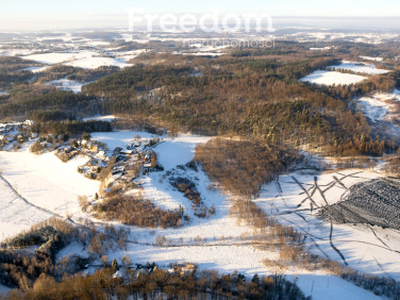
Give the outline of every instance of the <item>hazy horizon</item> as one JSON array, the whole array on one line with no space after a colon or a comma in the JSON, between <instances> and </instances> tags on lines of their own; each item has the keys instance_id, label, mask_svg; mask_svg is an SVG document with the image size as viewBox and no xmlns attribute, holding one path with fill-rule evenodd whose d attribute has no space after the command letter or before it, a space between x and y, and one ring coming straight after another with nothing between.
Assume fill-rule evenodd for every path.
<instances>
[{"instance_id":1,"label":"hazy horizon","mask_svg":"<svg viewBox=\"0 0 400 300\"><path fill-rule=\"evenodd\" d=\"M361 31L400 31L397 17L334 17L278 16L272 16L273 25L276 30L293 27L306 30L332 30ZM20 24L17 26L5 26L0 22L0 33L7 33L42 32L66 31L93 30L128 30L128 15L121 16L92 16L91 20L87 19L81 22L75 22L59 20L54 22L46 21L37 22L33 25L28 22Z\"/></svg>"},{"instance_id":2,"label":"hazy horizon","mask_svg":"<svg viewBox=\"0 0 400 300\"><path fill-rule=\"evenodd\" d=\"M98 1L89 0L84 1L71 0L67 2L57 2L45 0L34 1L18 0L11 2L3 0L0 12L0 31L21 31L66 30L84 28L128 28L128 8L141 8L145 13L160 14L183 14L188 13L200 15L209 13L216 8L222 15L231 14L269 14L278 25L283 18L289 23L307 26L338 28L352 27L356 28L395 29L398 25L396 18L400 16L400 3L392 0L384 0L380 1L372 0L363 1L357 0L352 2L341 0L327 3L314 0L302 1L303 2L288 0L277 3L269 1L249 0L244 4L240 1L233 1L221 0L216 3L209 0L197 2L181 2L173 0L166 3L162 1L153 1L149 3L144 3L140 1L116 0L112 2L102 0ZM344 21L337 25L338 20Z\"/></svg>"}]
</instances>

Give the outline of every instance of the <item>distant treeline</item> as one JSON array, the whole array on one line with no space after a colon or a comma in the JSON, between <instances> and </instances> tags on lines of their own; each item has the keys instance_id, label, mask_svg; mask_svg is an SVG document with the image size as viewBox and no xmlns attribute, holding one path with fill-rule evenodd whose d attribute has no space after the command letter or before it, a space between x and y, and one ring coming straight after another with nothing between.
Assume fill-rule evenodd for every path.
<instances>
[{"instance_id":1,"label":"distant treeline","mask_svg":"<svg viewBox=\"0 0 400 300\"><path fill-rule=\"evenodd\" d=\"M90 114L94 111L98 111L99 107L96 98L84 95L85 94L75 94L72 92L58 90L54 87L46 86L20 85L12 90L10 95L2 97L3 101L0 101L0 118L4 118L14 116L26 116L36 110L61 110L67 112L73 112L83 114Z\"/></svg>"},{"instance_id":2,"label":"distant treeline","mask_svg":"<svg viewBox=\"0 0 400 300\"><path fill-rule=\"evenodd\" d=\"M44 134L67 135L73 135L85 133L100 132L108 132L112 131L112 128L110 122L100 121L90 120L92 121L67 120L59 121L36 122L32 127L32 131L40 134Z\"/></svg>"}]
</instances>

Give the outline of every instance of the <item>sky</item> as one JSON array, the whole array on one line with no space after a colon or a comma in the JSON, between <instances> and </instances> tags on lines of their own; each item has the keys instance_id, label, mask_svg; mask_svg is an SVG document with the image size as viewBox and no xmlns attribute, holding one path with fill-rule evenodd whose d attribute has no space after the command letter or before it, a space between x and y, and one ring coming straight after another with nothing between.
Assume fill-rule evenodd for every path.
<instances>
[{"instance_id":1,"label":"sky","mask_svg":"<svg viewBox=\"0 0 400 300\"><path fill-rule=\"evenodd\" d=\"M234 13L232 14L259 13L268 14L274 17L286 16L307 17L339 17L362 16L369 17L400 16L400 1L396 0L336 0L332 1L310 0L239 0L201 0L193 1L171 0L150 0L146 1L130 0L67 0L63 1L51 0L0 0L0 30L22 30L45 29L50 30L58 28L101 27L121 27L128 23L128 16L127 9L132 8L143 8L145 13L193 13L200 14L210 12L213 8L219 10L221 14Z\"/></svg>"}]
</instances>

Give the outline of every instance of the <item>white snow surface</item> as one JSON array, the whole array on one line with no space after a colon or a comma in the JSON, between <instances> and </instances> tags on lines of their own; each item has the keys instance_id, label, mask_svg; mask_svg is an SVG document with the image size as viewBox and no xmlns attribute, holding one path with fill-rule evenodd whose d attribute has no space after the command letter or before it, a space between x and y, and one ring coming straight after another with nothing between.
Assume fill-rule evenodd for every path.
<instances>
[{"instance_id":1,"label":"white snow surface","mask_svg":"<svg viewBox=\"0 0 400 300\"><path fill-rule=\"evenodd\" d=\"M1 178L0 180L0 241L17 234L24 230L29 229L33 225L52 216L45 212L43 212L33 207L21 200L5 182Z\"/></svg>"},{"instance_id":2,"label":"white snow surface","mask_svg":"<svg viewBox=\"0 0 400 300\"><path fill-rule=\"evenodd\" d=\"M60 64L87 69L95 69L102 66L116 66L122 68L127 67L132 65L126 63L124 59L103 56L100 52L85 50L80 51L56 52L34 54L25 56L23 58L39 62L47 65Z\"/></svg>"},{"instance_id":3,"label":"white snow surface","mask_svg":"<svg viewBox=\"0 0 400 300\"><path fill-rule=\"evenodd\" d=\"M197 145L201 143L205 143L211 138L209 137L189 135L180 135L174 138L167 142L162 144L157 147L158 154L158 158L159 162L163 165L166 170L173 168L180 164L185 164L191 161L194 156L195 150Z\"/></svg>"},{"instance_id":4,"label":"white snow surface","mask_svg":"<svg viewBox=\"0 0 400 300\"><path fill-rule=\"evenodd\" d=\"M0 237L3 238L7 237L38 222L54 216L50 213L39 208L43 208L63 217L69 214L80 212L80 209L77 197L81 195L93 196L99 189L99 182L87 179L77 172L77 167L85 162L89 159L83 156L77 157L66 163L61 162L53 153L47 153L40 155L33 155L27 148L19 152L0 151L0 163L2 175L13 187L19 194L18 196L4 181L0 179L0 199L1 203L0 226ZM25 202L25 200L29 201L32 205Z\"/></svg>"},{"instance_id":5,"label":"white snow surface","mask_svg":"<svg viewBox=\"0 0 400 300\"><path fill-rule=\"evenodd\" d=\"M102 142L106 144L111 151L118 147L122 148L128 146L134 142L136 136L139 136L144 139L152 139L160 136L153 134L145 132L135 131L117 131L113 132L97 132L91 134L91 139L93 140Z\"/></svg>"},{"instance_id":6,"label":"white snow surface","mask_svg":"<svg viewBox=\"0 0 400 300\"><path fill-rule=\"evenodd\" d=\"M94 56L92 57L91 57L80 59L65 63L65 65L82 68L85 69L95 69L102 66L116 66L122 68L128 67L132 65L126 63L123 59L117 59L110 57L106 57Z\"/></svg>"},{"instance_id":7,"label":"white snow surface","mask_svg":"<svg viewBox=\"0 0 400 300\"><path fill-rule=\"evenodd\" d=\"M71 91L75 93L75 94L80 93L83 85L82 83L75 81L66 79L62 79L60 80L56 80L48 82L46 83L49 85L51 85L59 89L66 91Z\"/></svg>"},{"instance_id":8,"label":"white snow surface","mask_svg":"<svg viewBox=\"0 0 400 300\"><path fill-rule=\"evenodd\" d=\"M97 121L112 122L118 119L119 118L113 115L108 115L100 116L100 115L98 116L89 117L82 119L85 121Z\"/></svg>"},{"instance_id":9,"label":"white snow surface","mask_svg":"<svg viewBox=\"0 0 400 300\"><path fill-rule=\"evenodd\" d=\"M45 53L35 54L22 57L29 60L31 60L36 61L41 63L50 65L55 64L63 63L80 59L89 58L95 55L99 55L95 52L91 51L73 51L69 52L63 52Z\"/></svg>"},{"instance_id":10,"label":"white snow surface","mask_svg":"<svg viewBox=\"0 0 400 300\"><path fill-rule=\"evenodd\" d=\"M343 262L340 256L331 246L329 241L330 223L323 221L316 216L316 207L311 211L311 201L297 183L295 179L302 184L319 207L325 205L325 201L315 184L315 177L321 190L328 189L325 193L325 198L329 204L333 204L344 199L348 192L344 187L337 182L335 178L340 179L347 188L357 183L381 177L378 173L356 169L347 170L318 174L314 172L297 172L279 177L279 184L273 183L265 185L259 198L255 200L256 204L263 208L269 215L275 215L279 222L292 226L306 236L310 250L324 257ZM395 230L366 225L334 224L332 241L344 256L346 261L352 268L382 276L389 276L400 281L400 254L393 250L400 249L400 233Z\"/></svg>"},{"instance_id":11,"label":"white snow surface","mask_svg":"<svg viewBox=\"0 0 400 300\"><path fill-rule=\"evenodd\" d=\"M377 133L392 137L398 141L400 134L400 91L396 89L391 93L387 93L377 92L369 96L362 97L355 102L357 110L361 111L372 123L372 127Z\"/></svg>"},{"instance_id":12,"label":"white snow surface","mask_svg":"<svg viewBox=\"0 0 400 300\"><path fill-rule=\"evenodd\" d=\"M364 56L360 56L360 58L366 60L379 62L383 61L383 58L379 57Z\"/></svg>"},{"instance_id":13,"label":"white snow surface","mask_svg":"<svg viewBox=\"0 0 400 300\"><path fill-rule=\"evenodd\" d=\"M18 56L29 55L36 52L38 50L32 49L13 49L11 50L7 50L0 52L0 56Z\"/></svg>"},{"instance_id":14,"label":"white snow surface","mask_svg":"<svg viewBox=\"0 0 400 300\"><path fill-rule=\"evenodd\" d=\"M326 47L322 47L324 48L319 47L319 48L317 47L313 47L309 49L312 51L324 51L332 49L333 48L328 46Z\"/></svg>"},{"instance_id":15,"label":"white snow surface","mask_svg":"<svg viewBox=\"0 0 400 300\"><path fill-rule=\"evenodd\" d=\"M311 74L299 80L299 81L307 82L319 85L348 85L358 83L363 81L367 79L367 77L333 71L317 70Z\"/></svg>"},{"instance_id":16,"label":"white snow surface","mask_svg":"<svg viewBox=\"0 0 400 300\"><path fill-rule=\"evenodd\" d=\"M25 71L31 71L33 73L39 73L44 71L49 67L47 66L41 66L37 67L31 67L23 69Z\"/></svg>"},{"instance_id":17,"label":"white snow surface","mask_svg":"<svg viewBox=\"0 0 400 300\"><path fill-rule=\"evenodd\" d=\"M357 100L358 107L368 118L374 122L386 120L391 122L390 117L391 112L397 113L397 109L400 104L400 91L395 89L392 93L380 93L378 92L370 96L364 96Z\"/></svg>"},{"instance_id":18,"label":"white snow surface","mask_svg":"<svg viewBox=\"0 0 400 300\"><path fill-rule=\"evenodd\" d=\"M328 67L338 71L342 70L351 71L356 73L360 73L372 75L382 74L386 74L390 72L390 70L378 69L375 65L363 63L344 61L340 64L341 65Z\"/></svg>"}]
</instances>

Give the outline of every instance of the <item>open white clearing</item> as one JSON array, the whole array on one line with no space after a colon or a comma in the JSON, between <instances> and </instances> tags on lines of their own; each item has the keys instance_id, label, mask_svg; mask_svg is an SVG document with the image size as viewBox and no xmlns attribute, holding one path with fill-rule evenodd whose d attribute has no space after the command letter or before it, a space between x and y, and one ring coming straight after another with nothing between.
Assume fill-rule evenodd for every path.
<instances>
[{"instance_id":1,"label":"open white clearing","mask_svg":"<svg viewBox=\"0 0 400 300\"><path fill-rule=\"evenodd\" d=\"M370 61L374 61L379 62L383 61L383 58L382 57L378 57L364 56L358 56L362 59Z\"/></svg>"},{"instance_id":2,"label":"open white clearing","mask_svg":"<svg viewBox=\"0 0 400 300\"><path fill-rule=\"evenodd\" d=\"M92 57L80 59L65 63L65 65L82 68L85 69L95 69L102 66L116 66L122 68L127 67L132 65L126 63L125 61L121 59L117 59L110 57L104 57L94 56L96 57Z\"/></svg>"},{"instance_id":3,"label":"open white clearing","mask_svg":"<svg viewBox=\"0 0 400 300\"><path fill-rule=\"evenodd\" d=\"M357 110L361 111L372 123L371 124L375 131L386 136L394 138L395 140L399 140L400 130L400 91L396 89L391 93L383 93L377 92L369 96L362 97L355 102Z\"/></svg>"},{"instance_id":4,"label":"open white clearing","mask_svg":"<svg viewBox=\"0 0 400 300\"><path fill-rule=\"evenodd\" d=\"M329 67L335 70L340 70L351 71L357 73L362 73L372 75L382 74L386 74L390 72L390 70L378 69L375 65L371 64L353 62L343 61L340 65L336 66Z\"/></svg>"},{"instance_id":5,"label":"open white clearing","mask_svg":"<svg viewBox=\"0 0 400 300\"><path fill-rule=\"evenodd\" d=\"M0 242L6 238L14 236L24 230L28 230L33 225L52 216L45 212L39 210L31 206L20 199L1 177L0 179Z\"/></svg>"},{"instance_id":6,"label":"open white clearing","mask_svg":"<svg viewBox=\"0 0 400 300\"><path fill-rule=\"evenodd\" d=\"M55 64L64 63L69 61L73 61L79 59L88 58L98 54L96 52L88 51L77 51L75 52L63 52L45 53L35 54L22 57L24 59L36 61L41 63L50 65Z\"/></svg>"},{"instance_id":7,"label":"open white clearing","mask_svg":"<svg viewBox=\"0 0 400 300\"><path fill-rule=\"evenodd\" d=\"M95 69L102 66L116 66L122 68L127 67L132 65L126 63L124 59L117 58L105 56L99 52L92 51L86 50L81 51L57 52L35 54L24 56L22 58L39 62L45 64L49 65L60 64L87 69ZM36 71L38 72L45 69L32 69L32 71Z\"/></svg>"},{"instance_id":8,"label":"open white clearing","mask_svg":"<svg viewBox=\"0 0 400 300\"><path fill-rule=\"evenodd\" d=\"M367 79L367 77L352 74L342 73L335 71L331 71L317 70L311 74L299 80L301 81L319 85L348 85L358 83L363 81Z\"/></svg>"},{"instance_id":9,"label":"open white clearing","mask_svg":"<svg viewBox=\"0 0 400 300\"><path fill-rule=\"evenodd\" d=\"M83 119L83 121L97 121L112 122L118 120L118 117L117 117L113 115L109 115L101 116L100 115L98 116L88 117Z\"/></svg>"},{"instance_id":10,"label":"open white clearing","mask_svg":"<svg viewBox=\"0 0 400 300\"><path fill-rule=\"evenodd\" d=\"M396 119L398 120L399 115L397 111L400 106L400 91L395 89L392 93L376 93L370 96L365 96L357 100L357 105L358 109L362 111L370 120L374 122L383 121L393 121Z\"/></svg>"},{"instance_id":11,"label":"open white clearing","mask_svg":"<svg viewBox=\"0 0 400 300\"><path fill-rule=\"evenodd\" d=\"M47 66L40 66L36 67L29 67L22 70L27 71L31 71L33 73L38 73L43 72L49 67Z\"/></svg>"},{"instance_id":12,"label":"open white clearing","mask_svg":"<svg viewBox=\"0 0 400 300\"><path fill-rule=\"evenodd\" d=\"M128 146L134 142L136 137L143 139L152 139L160 136L153 134L145 132L135 131L119 131L115 132L97 132L91 134L91 139L97 141L105 143L111 151L118 147L122 148ZM97 120L100 118L95 118L93 120Z\"/></svg>"},{"instance_id":13,"label":"open white clearing","mask_svg":"<svg viewBox=\"0 0 400 300\"><path fill-rule=\"evenodd\" d=\"M62 80L57 80L51 81L46 84L51 85L61 90L67 91L71 91L75 93L75 94L80 93L82 88L83 84L76 81L74 81L66 79L60 79Z\"/></svg>"},{"instance_id":14,"label":"open white clearing","mask_svg":"<svg viewBox=\"0 0 400 300\"><path fill-rule=\"evenodd\" d=\"M0 224L2 232L16 233L20 229L25 229L38 222L53 216L49 211L64 218L68 214L80 213L80 209L77 197L81 195L93 196L99 190L99 182L87 179L77 172L77 167L89 159L81 156L73 159L69 163L64 163L55 156L54 153L48 153L41 155L34 155L27 149L18 152L0 151L0 164L3 178L13 187L8 186L4 181L0 179L0 200L2 204L1 209ZM31 205L27 204L23 199L29 201ZM19 195L11 190L15 189Z\"/></svg>"}]
</instances>

